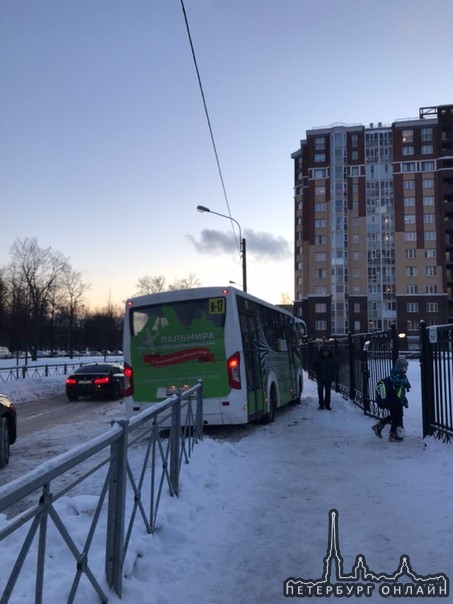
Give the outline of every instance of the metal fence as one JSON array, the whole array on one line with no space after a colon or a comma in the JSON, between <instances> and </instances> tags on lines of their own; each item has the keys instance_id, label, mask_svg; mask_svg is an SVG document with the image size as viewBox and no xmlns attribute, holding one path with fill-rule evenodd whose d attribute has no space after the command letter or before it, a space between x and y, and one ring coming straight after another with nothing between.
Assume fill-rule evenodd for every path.
<instances>
[{"instance_id":1,"label":"metal fence","mask_svg":"<svg viewBox=\"0 0 453 604\"><path fill-rule=\"evenodd\" d=\"M421 355L420 353L423 435L423 437L430 435L449 443L453 436L453 325L426 326L425 322L421 320L420 329Z\"/></svg>"},{"instance_id":2,"label":"metal fence","mask_svg":"<svg viewBox=\"0 0 453 604\"><path fill-rule=\"evenodd\" d=\"M83 365L94 361L73 361L69 362L52 364L26 364L0 368L0 382L13 382L21 379L47 377L52 376L67 375Z\"/></svg>"},{"instance_id":3,"label":"metal fence","mask_svg":"<svg viewBox=\"0 0 453 604\"><path fill-rule=\"evenodd\" d=\"M362 409L365 413L374 417L380 417L387 413L377 407L374 398L374 391L377 381L389 374L398 355L399 341L395 325L387 331L358 334L350 334L343 336L333 336L328 339L320 340L308 340L302 343L302 355L304 369L308 372L309 377L313 377L313 364L321 346L326 345L330 346L338 361L340 367L335 389Z\"/></svg>"},{"instance_id":4,"label":"metal fence","mask_svg":"<svg viewBox=\"0 0 453 604\"><path fill-rule=\"evenodd\" d=\"M166 484L172 497L179 494L179 477L182 463L189 463L195 443L203 438L203 408L202 387L201 380L197 385L147 409L130 420L116 420L109 431L49 461L27 474L0 488L0 512L12 517L0 525L1 550L10 552L20 537L15 564L11 568L3 561L0 582L1 603L7 603L13 595L20 601L46 602L45 571L55 564L55 552L49 552L49 530L56 530L67 548L66 553L73 560L73 573L68 578L67 591L61 594L61 601L73 603L82 581L103 603L108 601L107 593L111 588L121 597L124 564L133 533L139 530L154 533L161 497ZM81 484L95 492L98 499L84 543L65 525L55 504L68 493L78 494ZM34 594L22 594L20 577L34 572ZM103 544L103 556L92 546L95 541ZM127 455L133 448L139 455ZM163 428L169 426L167 433L163 436Z\"/></svg>"}]
</instances>

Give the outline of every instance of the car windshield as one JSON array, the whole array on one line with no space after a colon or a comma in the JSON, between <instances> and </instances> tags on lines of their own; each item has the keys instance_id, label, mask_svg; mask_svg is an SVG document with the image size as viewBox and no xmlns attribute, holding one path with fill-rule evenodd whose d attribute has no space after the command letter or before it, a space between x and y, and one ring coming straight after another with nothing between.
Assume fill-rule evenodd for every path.
<instances>
[{"instance_id":1,"label":"car windshield","mask_svg":"<svg viewBox=\"0 0 453 604\"><path fill-rule=\"evenodd\" d=\"M105 364L97 364L93 365L86 365L79 368L74 372L76 373L106 373L110 372L111 368L111 365Z\"/></svg>"}]
</instances>

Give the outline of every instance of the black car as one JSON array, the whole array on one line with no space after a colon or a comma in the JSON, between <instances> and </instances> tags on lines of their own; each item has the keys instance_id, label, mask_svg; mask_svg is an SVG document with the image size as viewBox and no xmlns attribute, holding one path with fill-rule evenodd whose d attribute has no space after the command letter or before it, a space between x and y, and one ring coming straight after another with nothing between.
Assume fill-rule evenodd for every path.
<instances>
[{"instance_id":1,"label":"black car","mask_svg":"<svg viewBox=\"0 0 453 604\"><path fill-rule=\"evenodd\" d=\"M117 399L124 394L124 368L121 364L115 363L90 363L82 366L72 373L66 380L66 392L67 396L70 401L76 401L80 397L103 397L111 399Z\"/></svg>"},{"instance_id":2,"label":"black car","mask_svg":"<svg viewBox=\"0 0 453 604\"><path fill-rule=\"evenodd\" d=\"M16 441L17 431L17 417L16 410L13 403L6 395L0 394L0 468L4 467L9 463L10 446Z\"/></svg>"}]
</instances>

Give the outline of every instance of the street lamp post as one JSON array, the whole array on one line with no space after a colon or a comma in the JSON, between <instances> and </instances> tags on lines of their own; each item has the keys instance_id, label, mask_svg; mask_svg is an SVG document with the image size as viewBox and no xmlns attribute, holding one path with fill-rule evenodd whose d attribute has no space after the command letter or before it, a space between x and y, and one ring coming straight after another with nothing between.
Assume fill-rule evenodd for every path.
<instances>
[{"instance_id":1,"label":"street lamp post","mask_svg":"<svg viewBox=\"0 0 453 604\"><path fill-rule=\"evenodd\" d=\"M243 291L247 293L247 279L246 256L246 239L242 238L242 234L241 227L238 221L230 216L226 215L213 211L206 207L198 204L197 209L200 212L208 212L218 216L226 218L234 222L238 226L240 239L240 248L242 263L242 271Z\"/></svg>"}]
</instances>

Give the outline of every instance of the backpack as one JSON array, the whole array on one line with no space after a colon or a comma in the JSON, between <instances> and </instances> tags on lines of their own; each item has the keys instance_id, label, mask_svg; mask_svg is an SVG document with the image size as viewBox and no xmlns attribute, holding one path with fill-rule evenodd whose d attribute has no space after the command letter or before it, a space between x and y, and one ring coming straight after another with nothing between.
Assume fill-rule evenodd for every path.
<instances>
[{"instance_id":1,"label":"backpack","mask_svg":"<svg viewBox=\"0 0 453 604\"><path fill-rule=\"evenodd\" d=\"M389 396L393 397L395 394L394 384L393 383L390 376L389 376L378 381L375 387L374 394L375 401L378 407L382 409L386 409L388 404L387 400Z\"/></svg>"}]
</instances>

